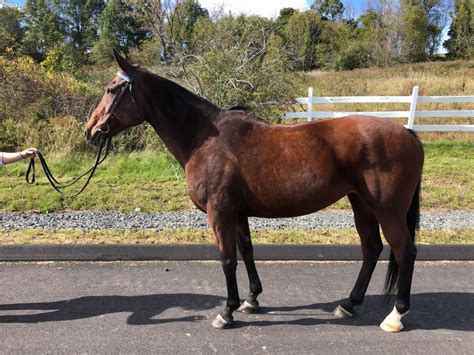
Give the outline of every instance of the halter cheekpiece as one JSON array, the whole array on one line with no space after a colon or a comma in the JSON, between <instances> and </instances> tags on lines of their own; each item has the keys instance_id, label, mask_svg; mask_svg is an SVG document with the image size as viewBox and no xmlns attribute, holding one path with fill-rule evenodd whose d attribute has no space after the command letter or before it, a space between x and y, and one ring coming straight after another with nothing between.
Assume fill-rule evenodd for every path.
<instances>
[{"instance_id":1,"label":"halter cheekpiece","mask_svg":"<svg viewBox=\"0 0 474 355\"><path fill-rule=\"evenodd\" d=\"M136 108L137 114L138 119L142 121L144 120L140 113L137 103L132 92L132 88L134 83L135 78L139 70L136 70L129 76L122 71L118 71L116 74L126 82L122 84L122 90L120 94L116 98L114 102L113 102L109 111L110 116L113 116L115 113L115 111L123 99L127 92L129 92L131 100Z\"/></svg>"}]
</instances>

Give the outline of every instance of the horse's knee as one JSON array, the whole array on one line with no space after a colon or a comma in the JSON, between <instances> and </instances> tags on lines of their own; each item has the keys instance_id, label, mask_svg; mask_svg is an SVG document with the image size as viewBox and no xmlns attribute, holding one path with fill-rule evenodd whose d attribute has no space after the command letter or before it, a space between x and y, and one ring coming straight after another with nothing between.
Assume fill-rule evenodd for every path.
<instances>
[{"instance_id":1,"label":"horse's knee","mask_svg":"<svg viewBox=\"0 0 474 355\"><path fill-rule=\"evenodd\" d=\"M237 267L237 259L234 257L225 257L221 259L221 263L225 276L235 274Z\"/></svg>"}]
</instances>

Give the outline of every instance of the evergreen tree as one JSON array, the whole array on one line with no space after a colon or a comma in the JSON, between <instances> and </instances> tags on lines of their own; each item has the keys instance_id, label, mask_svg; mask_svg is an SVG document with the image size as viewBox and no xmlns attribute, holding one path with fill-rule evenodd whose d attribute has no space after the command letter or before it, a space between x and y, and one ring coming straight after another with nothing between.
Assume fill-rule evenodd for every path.
<instances>
[{"instance_id":1,"label":"evergreen tree","mask_svg":"<svg viewBox=\"0 0 474 355\"><path fill-rule=\"evenodd\" d=\"M474 56L474 24L472 11L474 6L474 1L470 0L457 0L455 4L455 10L448 34L450 38L444 42L444 46L448 51L448 56L451 58L465 58Z\"/></svg>"},{"instance_id":2,"label":"evergreen tree","mask_svg":"<svg viewBox=\"0 0 474 355\"><path fill-rule=\"evenodd\" d=\"M426 59L428 44L428 18L425 10L419 0L401 0L401 12L400 16L401 28L401 59L405 62L418 62Z\"/></svg>"},{"instance_id":3,"label":"evergreen tree","mask_svg":"<svg viewBox=\"0 0 474 355\"><path fill-rule=\"evenodd\" d=\"M447 1L443 0L422 0L420 4L423 8L426 14L427 20L427 26L428 46L427 51L430 56L435 55L441 43L442 37L442 30L446 27L448 18Z\"/></svg>"}]
</instances>

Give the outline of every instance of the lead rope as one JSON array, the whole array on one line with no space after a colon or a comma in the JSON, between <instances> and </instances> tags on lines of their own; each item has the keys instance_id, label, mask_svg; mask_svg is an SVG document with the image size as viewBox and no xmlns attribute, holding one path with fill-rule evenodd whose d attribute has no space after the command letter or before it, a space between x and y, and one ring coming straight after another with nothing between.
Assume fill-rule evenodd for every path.
<instances>
[{"instance_id":1,"label":"lead rope","mask_svg":"<svg viewBox=\"0 0 474 355\"><path fill-rule=\"evenodd\" d=\"M74 197L82 193L89 183L93 176L96 170L97 166L103 162L107 156L110 148L111 142L111 138L105 138L102 134L101 136L98 149L97 156L94 166L84 173L72 181L68 183L60 183L53 175L47 164L45 159L43 155L38 150L37 154L44 172L49 182L54 189L64 197ZM63 189L68 187L74 184L88 174L90 174L82 188L77 192L73 194L69 195L64 193ZM28 184L32 184L36 181L35 166L35 160L31 158L26 174L26 180ZM101 157L103 148L106 144L106 148L105 155Z\"/></svg>"}]
</instances>

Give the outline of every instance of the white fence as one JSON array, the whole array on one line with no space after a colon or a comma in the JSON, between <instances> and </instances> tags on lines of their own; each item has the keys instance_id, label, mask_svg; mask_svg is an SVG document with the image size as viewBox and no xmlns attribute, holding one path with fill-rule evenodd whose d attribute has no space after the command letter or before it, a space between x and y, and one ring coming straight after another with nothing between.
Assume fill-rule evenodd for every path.
<instances>
[{"instance_id":1,"label":"white fence","mask_svg":"<svg viewBox=\"0 0 474 355\"><path fill-rule=\"evenodd\" d=\"M459 117L474 117L474 110L453 110L419 111L416 110L417 104L426 103L474 103L474 96L418 96L418 86L413 86L412 96L363 96L331 97L313 97L313 89L309 88L308 93L308 97L296 98L298 103L307 105L307 111L303 112L290 112L285 114L285 118L289 119L306 118L308 122L315 118L336 118L351 115L369 115L388 118L407 118L407 123L405 127L421 132L474 131L474 125L415 125L415 118L420 117L438 118ZM313 111L313 104L340 104L342 103L401 103L410 104L409 111L388 111L378 112L374 111L364 112L331 112Z\"/></svg>"}]
</instances>

